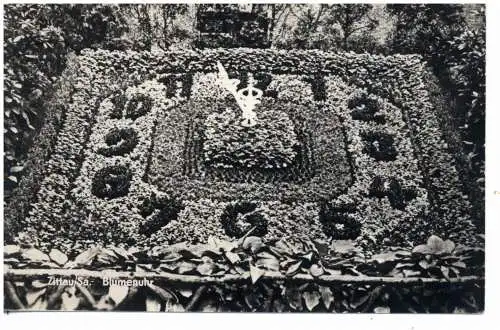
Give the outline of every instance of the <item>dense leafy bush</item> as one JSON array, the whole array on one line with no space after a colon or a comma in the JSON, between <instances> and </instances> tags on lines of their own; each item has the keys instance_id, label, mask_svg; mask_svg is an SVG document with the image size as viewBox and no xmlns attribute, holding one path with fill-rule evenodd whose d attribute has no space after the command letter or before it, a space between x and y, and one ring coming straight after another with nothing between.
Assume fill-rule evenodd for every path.
<instances>
[{"instance_id":1,"label":"dense leafy bush","mask_svg":"<svg viewBox=\"0 0 500 330\"><path fill-rule=\"evenodd\" d=\"M183 206L181 201L164 196L160 196L156 194L152 194L149 198L145 198L140 207L140 213L146 219L141 225L139 229L139 233L149 236L163 227L168 224L171 220L176 219Z\"/></svg>"},{"instance_id":2,"label":"dense leafy bush","mask_svg":"<svg viewBox=\"0 0 500 330\"><path fill-rule=\"evenodd\" d=\"M368 121L372 121L383 124L385 120L384 116L379 113L378 112L380 108L380 101L376 98L372 96L370 97L366 91L362 90L357 92L354 96L349 99L348 105L349 109L352 109L351 115L353 119L358 120Z\"/></svg>"},{"instance_id":3,"label":"dense leafy bush","mask_svg":"<svg viewBox=\"0 0 500 330\"><path fill-rule=\"evenodd\" d=\"M362 224L349 213L355 212L355 208L349 212L347 210L326 204L323 204L320 211L319 220L322 224L326 234L336 240L340 240L355 239L359 237L361 233L361 228Z\"/></svg>"},{"instance_id":4,"label":"dense leafy bush","mask_svg":"<svg viewBox=\"0 0 500 330\"><path fill-rule=\"evenodd\" d=\"M352 73L349 81L359 87L365 88L370 92L386 98L401 108L404 120L409 128L413 146L417 150L416 154L424 176L424 181L431 203L430 213L426 215L422 214L419 226L413 226L406 222L401 222L402 231L413 237L419 236L415 228L422 226L429 230L458 241L464 242L469 239L472 245L475 238L464 233L476 230L475 225L482 223L485 219L471 213L471 202L465 192L456 162L455 155L450 152L450 146L446 140L440 124L440 118L429 92L426 88L429 82L429 77L426 73L425 63L414 57L410 58L402 55L387 57L389 61L394 63L398 62L399 70L395 71L387 65L380 65L380 56L366 55L356 55L351 58L349 66ZM406 64L398 61L403 58L407 58Z\"/></svg>"},{"instance_id":5,"label":"dense leafy bush","mask_svg":"<svg viewBox=\"0 0 500 330\"><path fill-rule=\"evenodd\" d=\"M269 21L265 11L261 10L243 11L235 4L207 4L197 6L196 24L200 32L200 36L196 42L197 46L203 48L216 48L247 47L264 48L270 45L267 36ZM261 5L252 5L258 9Z\"/></svg>"},{"instance_id":6,"label":"dense leafy bush","mask_svg":"<svg viewBox=\"0 0 500 330\"><path fill-rule=\"evenodd\" d=\"M300 149L293 164L289 168L259 170L253 169L246 171L241 166L238 170L224 169L214 169L206 165L203 156L203 129L197 131L196 127L204 127L205 117L216 112L224 112L226 105L225 94L216 83L203 81L213 74L195 76L192 99L168 112L163 120L159 122L152 154L152 164L148 175L150 183L162 189L169 189L173 186L177 187L173 193L182 198L189 196L201 198L218 198L229 201L235 198L253 200L267 199L308 200L316 200L322 196L335 196L346 189L351 179L349 162L340 121L334 111L323 111L318 105L292 104L279 93L276 100L263 98L262 108L285 113L292 119L300 145ZM184 127L191 127L186 136ZM312 91L310 97L312 101Z\"/></svg>"}]
</instances>

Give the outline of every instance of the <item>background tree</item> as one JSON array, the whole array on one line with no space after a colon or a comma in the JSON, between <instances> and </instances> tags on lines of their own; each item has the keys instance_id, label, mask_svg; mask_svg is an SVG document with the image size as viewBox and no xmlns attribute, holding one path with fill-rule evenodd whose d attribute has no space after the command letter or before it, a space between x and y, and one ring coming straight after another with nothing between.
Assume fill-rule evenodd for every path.
<instances>
[{"instance_id":1,"label":"background tree","mask_svg":"<svg viewBox=\"0 0 500 330\"><path fill-rule=\"evenodd\" d=\"M323 4L312 5L308 4L301 5L272 5L273 29L272 38L273 45L278 48L290 48L336 50L375 51L376 46L386 41L379 41L380 37L374 31L379 25L379 21L371 16L374 12L381 16L380 5L356 4L337 4L333 5Z\"/></svg>"},{"instance_id":2,"label":"background tree","mask_svg":"<svg viewBox=\"0 0 500 330\"><path fill-rule=\"evenodd\" d=\"M341 43L342 50L351 50L353 47L350 42L353 35L357 32L364 34L368 34L376 28L379 21L373 18L369 15L374 6L370 4L336 4L332 5L327 5L328 10L325 23L327 26L337 24L340 26L340 30L342 34Z\"/></svg>"}]
</instances>

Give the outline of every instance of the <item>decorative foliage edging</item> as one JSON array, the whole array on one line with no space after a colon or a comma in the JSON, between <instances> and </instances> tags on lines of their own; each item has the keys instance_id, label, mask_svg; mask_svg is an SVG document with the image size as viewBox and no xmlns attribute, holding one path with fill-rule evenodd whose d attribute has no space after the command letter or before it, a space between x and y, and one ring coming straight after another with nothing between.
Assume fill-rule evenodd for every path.
<instances>
[{"instance_id":1,"label":"decorative foliage edging","mask_svg":"<svg viewBox=\"0 0 500 330\"><path fill-rule=\"evenodd\" d=\"M284 240L265 245L259 237L247 237L236 243L213 239L209 245L188 246L181 244L157 249L144 256L141 252L116 248L91 248L70 261L63 253L53 249L48 256L35 249L22 249L16 246L5 246L5 266L6 306L10 309L72 309L172 311L297 311L352 312L480 312L484 307L484 250L457 247L450 241L444 241L433 235L425 245L416 246L411 252L401 249L364 259L352 245L334 246L325 251L325 244L300 241L291 244ZM44 265L50 265L51 269L39 268Z\"/></svg>"}]
</instances>

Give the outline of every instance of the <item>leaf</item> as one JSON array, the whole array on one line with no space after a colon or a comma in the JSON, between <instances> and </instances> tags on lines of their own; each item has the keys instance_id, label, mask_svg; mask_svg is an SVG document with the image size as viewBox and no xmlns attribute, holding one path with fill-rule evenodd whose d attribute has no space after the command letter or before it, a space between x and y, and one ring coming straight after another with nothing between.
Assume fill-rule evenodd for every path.
<instances>
[{"instance_id":1,"label":"leaf","mask_svg":"<svg viewBox=\"0 0 500 330\"><path fill-rule=\"evenodd\" d=\"M454 243L448 240L446 242L444 241L439 237L435 235L432 235L427 241L427 245L429 248L432 254L435 254L450 253L453 251L454 247Z\"/></svg>"},{"instance_id":2,"label":"leaf","mask_svg":"<svg viewBox=\"0 0 500 330\"><path fill-rule=\"evenodd\" d=\"M31 286L34 288L39 289L44 288L48 286L48 282L47 281L35 280L31 282Z\"/></svg>"},{"instance_id":3,"label":"leaf","mask_svg":"<svg viewBox=\"0 0 500 330\"><path fill-rule=\"evenodd\" d=\"M192 263L188 262L181 262L178 266L178 273L180 274L184 274L193 271L195 268L196 270L196 265Z\"/></svg>"},{"instance_id":4,"label":"leaf","mask_svg":"<svg viewBox=\"0 0 500 330\"><path fill-rule=\"evenodd\" d=\"M32 306L46 291L46 288L41 288L43 289L35 290L30 290L26 292L25 298L28 306Z\"/></svg>"},{"instance_id":5,"label":"leaf","mask_svg":"<svg viewBox=\"0 0 500 330\"><path fill-rule=\"evenodd\" d=\"M397 269L410 267L410 268L415 266L415 264L411 263L397 263L395 267L393 268Z\"/></svg>"},{"instance_id":6,"label":"leaf","mask_svg":"<svg viewBox=\"0 0 500 330\"><path fill-rule=\"evenodd\" d=\"M335 252L341 254L349 254L358 251L358 249L355 245L355 242L352 240L337 240L332 242L331 249Z\"/></svg>"},{"instance_id":7,"label":"leaf","mask_svg":"<svg viewBox=\"0 0 500 330\"><path fill-rule=\"evenodd\" d=\"M332 269L326 268L325 271L326 272L332 275L342 275L342 271L339 269Z\"/></svg>"},{"instance_id":8,"label":"leaf","mask_svg":"<svg viewBox=\"0 0 500 330\"><path fill-rule=\"evenodd\" d=\"M112 310L113 308L113 302L109 295L103 295L96 305L95 308L98 310Z\"/></svg>"},{"instance_id":9,"label":"leaf","mask_svg":"<svg viewBox=\"0 0 500 330\"><path fill-rule=\"evenodd\" d=\"M151 312L157 312L161 311L162 304L160 299L157 298L157 296L153 296L147 295L146 298L146 311Z\"/></svg>"},{"instance_id":10,"label":"leaf","mask_svg":"<svg viewBox=\"0 0 500 330\"><path fill-rule=\"evenodd\" d=\"M106 266L112 266L116 264L118 262L119 258L118 256L113 250L105 248L101 248L99 252L97 254L94 260L95 260L95 266L99 267Z\"/></svg>"},{"instance_id":11,"label":"leaf","mask_svg":"<svg viewBox=\"0 0 500 330\"><path fill-rule=\"evenodd\" d=\"M409 270L407 269L403 269L402 272L405 278L406 277L411 277L420 276L421 274L421 272L419 271Z\"/></svg>"},{"instance_id":12,"label":"leaf","mask_svg":"<svg viewBox=\"0 0 500 330\"><path fill-rule=\"evenodd\" d=\"M389 252L385 253L382 253L374 255L373 255L371 259L377 263L380 264L384 264L388 262L393 262L398 260L399 258L397 257L396 252Z\"/></svg>"},{"instance_id":13,"label":"leaf","mask_svg":"<svg viewBox=\"0 0 500 330\"><path fill-rule=\"evenodd\" d=\"M269 254L268 253L268 257L260 258L255 263L257 267L259 267L272 271L279 271L279 260L273 256Z\"/></svg>"},{"instance_id":14,"label":"leaf","mask_svg":"<svg viewBox=\"0 0 500 330\"><path fill-rule=\"evenodd\" d=\"M14 182L17 183L18 183L17 177L13 176L8 176L8 178L9 180Z\"/></svg>"},{"instance_id":15,"label":"leaf","mask_svg":"<svg viewBox=\"0 0 500 330\"><path fill-rule=\"evenodd\" d=\"M29 307L30 310L40 311L47 310L48 306L48 300L43 296L40 297L40 298L36 300L34 304Z\"/></svg>"},{"instance_id":16,"label":"leaf","mask_svg":"<svg viewBox=\"0 0 500 330\"><path fill-rule=\"evenodd\" d=\"M460 268L465 269L467 267L465 263L460 261L458 261L454 263L451 265L457 268Z\"/></svg>"},{"instance_id":17,"label":"leaf","mask_svg":"<svg viewBox=\"0 0 500 330\"><path fill-rule=\"evenodd\" d=\"M148 282L147 287L159 297L164 301L174 300L178 303L178 299L177 297L174 293L167 289L158 286Z\"/></svg>"},{"instance_id":18,"label":"leaf","mask_svg":"<svg viewBox=\"0 0 500 330\"><path fill-rule=\"evenodd\" d=\"M181 304L170 301L167 301L165 305L165 312L185 312L185 309Z\"/></svg>"},{"instance_id":19,"label":"leaf","mask_svg":"<svg viewBox=\"0 0 500 330\"><path fill-rule=\"evenodd\" d=\"M242 245L243 249L247 250L250 249L253 253L257 253L264 245L262 239L262 238L254 236L249 236L245 238Z\"/></svg>"},{"instance_id":20,"label":"leaf","mask_svg":"<svg viewBox=\"0 0 500 330\"><path fill-rule=\"evenodd\" d=\"M204 300L200 302L200 304L199 309L203 312L217 312L217 303L212 300Z\"/></svg>"},{"instance_id":21,"label":"leaf","mask_svg":"<svg viewBox=\"0 0 500 330\"><path fill-rule=\"evenodd\" d=\"M265 271L258 268L250 264L250 273L251 279L253 284L255 284L258 280L265 272Z\"/></svg>"},{"instance_id":22,"label":"leaf","mask_svg":"<svg viewBox=\"0 0 500 330\"><path fill-rule=\"evenodd\" d=\"M455 247L455 245L451 240L448 240L444 241L444 250L443 248L444 253L450 254L454 251Z\"/></svg>"},{"instance_id":23,"label":"leaf","mask_svg":"<svg viewBox=\"0 0 500 330\"><path fill-rule=\"evenodd\" d=\"M386 306L378 306L374 308L373 312L379 314L385 314L390 313L390 308Z\"/></svg>"},{"instance_id":24,"label":"leaf","mask_svg":"<svg viewBox=\"0 0 500 330\"><path fill-rule=\"evenodd\" d=\"M423 245L419 245L413 248L412 253L419 254L431 254L432 252L431 248L427 245L425 244L421 244Z\"/></svg>"},{"instance_id":25,"label":"leaf","mask_svg":"<svg viewBox=\"0 0 500 330\"><path fill-rule=\"evenodd\" d=\"M308 261L312 261L313 255L314 255L313 252L310 252L306 254L301 257L302 258Z\"/></svg>"},{"instance_id":26,"label":"leaf","mask_svg":"<svg viewBox=\"0 0 500 330\"><path fill-rule=\"evenodd\" d=\"M75 265L80 265L89 266L91 265L95 257L96 257L100 250L100 248L96 247L91 247L77 256L74 260Z\"/></svg>"},{"instance_id":27,"label":"leaf","mask_svg":"<svg viewBox=\"0 0 500 330\"><path fill-rule=\"evenodd\" d=\"M310 311L311 311L319 304L321 296L320 293L315 291L309 292L308 293L307 291L303 293L303 295L307 309Z\"/></svg>"},{"instance_id":28,"label":"leaf","mask_svg":"<svg viewBox=\"0 0 500 330\"><path fill-rule=\"evenodd\" d=\"M11 257L17 255L21 253L21 250L19 246L15 245L5 245L4 248L4 257Z\"/></svg>"},{"instance_id":29,"label":"leaf","mask_svg":"<svg viewBox=\"0 0 500 330\"><path fill-rule=\"evenodd\" d=\"M22 258L28 259L32 261L50 261L50 258L44 253L39 250L34 248L29 248L31 249L25 250L22 254Z\"/></svg>"},{"instance_id":30,"label":"leaf","mask_svg":"<svg viewBox=\"0 0 500 330\"><path fill-rule=\"evenodd\" d=\"M334 302L334 297L332 292L330 288L328 287L323 286L319 285L319 291L320 293L325 307L328 309L330 308L332 302Z\"/></svg>"},{"instance_id":31,"label":"leaf","mask_svg":"<svg viewBox=\"0 0 500 330\"><path fill-rule=\"evenodd\" d=\"M52 249L49 254L49 258L57 264L61 266L63 266L68 260L68 258L64 253L57 249Z\"/></svg>"},{"instance_id":32,"label":"leaf","mask_svg":"<svg viewBox=\"0 0 500 330\"><path fill-rule=\"evenodd\" d=\"M80 300L74 293L72 294L67 292L63 292L61 296L62 303L61 305L61 309L67 311L71 311L76 310L79 305L80 301Z\"/></svg>"},{"instance_id":33,"label":"leaf","mask_svg":"<svg viewBox=\"0 0 500 330\"><path fill-rule=\"evenodd\" d=\"M440 268L442 273L444 277L448 280L450 279L449 276L449 268L444 266L441 266Z\"/></svg>"},{"instance_id":34,"label":"leaf","mask_svg":"<svg viewBox=\"0 0 500 330\"><path fill-rule=\"evenodd\" d=\"M424 269L429 269L427 268L431 267L431 263L430 265L426 260L422 260L419 262L419 266Z\"/></svg>"},{"instance_id":35,"label":"leaf","mask_svg":"<svg viewBox=\"0 0 500 330\"><path fill-rule=\"evenodd\" d=\"M24 167L22 166L14 166L9 169L11 173L17 173L23 171Z\"/></svg>"},{"instance_id":36,"label":"leaf","mask_svg":"<svg viewBox=\"0 0 500 330\"><path fill-rule=\"evenodd\" d=\"M128 290L129 288L126 286L114 285L109 286L108 295L114 302L116 306L120 304L125 298L127 296Z\"/></svg>"},{"instance_id":37,"label":"leaf","mask_svg":"<svg viewBox=\"0 0 500 330\"><path fill-rule=\"evenodd\" d=\"M295 275L299 271L302 264L302 260L301 260L297 262L296 262L289 267L286 272L287 277L288 276L292 276Z\"/></svg>"},{"instance_id":38,"label":"leaf","mask_svg":"<svg viewBox=\"0 0 500 330\"><path fill-rule=\"evenodd\" d=\"M192 296L193 292L191 289L180 289L182 290L178 290L178 291L183 297L188 298Z\"/></svg>"},{"instance_id":39,"label":"leaf","mask_svg":"<svg viewBox=\"0 0 500 330\"><path fill-rule=\"evenodd\" d=\"M327 255L329 252L329 246L327 242L319 239L315 239L317 240L313 240L313 243L318 252L318 254L323 255Z\"/></svg>"},{"instance_id":40,"label":"leaf","mask_svg":"<svg viewBox=\"0 0 500 330\"><path fill-rule=\"evenodd\" d=\"M352 300L351 304L350 304L353 309L357 309L358 308L369 300L370 296L370 293L365 293L353 301Z\"/></svg>"},{"instance_id":41,"label":"leaf","mask_svg":"<svg viewBox=\"0 0 500 330\"><path fill-rule=\"evenodd\" d=\"M302 296L298 290L294 289L287 288L286 292L285 290L285 295L287 298L288 303L290 307L294 310L298 311L302 311L303 309Z\"/></svg>"},{"instance_id":42,"label":"leaf","mask_svg":"<svg viewBox=\"0 0 500 330\"><path fill-rule=\"evenodd\" d=\"M209 275L213 273L215 267L213 261L211 262L205 262L201 264L196 267L197 272L202 275Z\"/></svg>"}]
</instances>

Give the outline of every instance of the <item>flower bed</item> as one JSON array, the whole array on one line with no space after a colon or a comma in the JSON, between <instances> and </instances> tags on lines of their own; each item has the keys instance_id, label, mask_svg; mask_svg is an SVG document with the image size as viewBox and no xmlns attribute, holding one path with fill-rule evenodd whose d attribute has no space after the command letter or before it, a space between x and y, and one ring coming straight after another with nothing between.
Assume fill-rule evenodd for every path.
<instances>
[{"instance_id":1,"label":"flower bed","mask_svg":"<svg viewBox=\"0 0 500 330\"><path fill-rule=\"evenodd\" d=\"M467 197L460 191L459 178L450 155L443 146L438 124L419 74L423 68L418 56L371 57L367 55L333 54L316 51L286 51L237 49L176 52L171 53L84 51L79 58L82 69L71 100L65 108L66 117L51 158L47 163L47 173L25 219L21 220L21 231L13 233L16 242L32 244L47 252L54 247L72 254L94 244L109 244L147 248L184 241L206 242L210 236L228 239L252 231L266 240L306 236L313 239L356 239L360 246L373 252L387 245L416 245L433 233L470 243L475 241L475 228L470 219ZM230 149L225 138L239 140L249 132L232 131L231 111L228 124L218 125L231 98L216 82L215 64L219 59L232 77L239 75L243 83L251 71L264 91L263 106L255 111L265 125L256 131L254 143ZM230 211L230 204L255 205L255 217Z\"/></svg>"}]
</instances>

